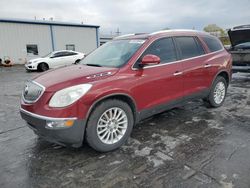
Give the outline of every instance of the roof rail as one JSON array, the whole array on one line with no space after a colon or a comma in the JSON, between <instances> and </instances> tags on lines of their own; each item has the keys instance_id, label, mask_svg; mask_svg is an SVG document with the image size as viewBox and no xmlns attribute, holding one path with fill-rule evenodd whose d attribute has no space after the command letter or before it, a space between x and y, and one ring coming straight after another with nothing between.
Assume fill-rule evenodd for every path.
<instances>
[{"instance_id":1,"label":"roof rail","mask_svg":"<svg viewBox=\"0 0 250 188\"><path fill-rule=\"evenodd\" d=\"M171 30L162 30L151 33L149 34L152 35L158 34L171 32L175 31L184 32L189 32L187 31L192 32L201 32L203 31L199 31L190 29L175 29Z\"/></svg>"},{"instance_id":2,"label":"roof rail","mask_svg":"<svg viewBox=\"0 0 250 188\"><path fill-rule=\"evenodd\" d=\"M115 37L113 38L115 39L124 38L125 37L134 36L136 34L134 33L132 34L127 34Z\"/></svg>"},{"instance_id":3,"label":"roof rail","mask_svg":"<svg viewBox=\"0 0 250 188\"><path fill-rule=\"evenodd\" d=\"M126 37L139 35L148 34L146 33L134 33L130 34L127 34L115 37L113 38L116 39L125 38Z\"/></svg>"}]
</instances>

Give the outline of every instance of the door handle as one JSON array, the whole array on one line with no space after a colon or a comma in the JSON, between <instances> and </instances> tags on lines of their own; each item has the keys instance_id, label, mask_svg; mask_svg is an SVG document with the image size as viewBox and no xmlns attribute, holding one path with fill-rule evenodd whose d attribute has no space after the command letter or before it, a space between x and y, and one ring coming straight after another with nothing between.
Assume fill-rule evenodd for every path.
<instances>
[{"instance_id":1,"label":"door handle","mask_svg":"<svg viewBox=\"0 0 250 188\"><path fill-rule=\"evenodd\" d=\"M206 64L205 63L204 68L208 68L211 67L211 64Z\"/></svg>"},{"instance_id":2,"label":"door handle","mask_svg":"<svg viewBox=\"0 0 250 188\"><path fill-rule=\"evenodd\" d=\"M182 75L184 73L182 72L176 71L173 75L175 76Z\"/></svg>"}]
</instances>

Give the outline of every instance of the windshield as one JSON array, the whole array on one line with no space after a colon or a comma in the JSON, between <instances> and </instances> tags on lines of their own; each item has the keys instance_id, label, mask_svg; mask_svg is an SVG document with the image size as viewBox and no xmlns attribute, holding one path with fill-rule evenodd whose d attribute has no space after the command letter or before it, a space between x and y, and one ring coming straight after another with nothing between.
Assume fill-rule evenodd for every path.
<instances>
[{"instance_id":1,"label":"windshield","mask_svg":"<svg viewBox=\"0 0 250 188\"><path fill-rule=\"evenodd\" d=\"M132 56L139 48L145 41L145 40L117 40L106 43L98 48L82 60L81 60L80 64L82 64L90 66L116 67L120 67L128 62L129 60Z\"/></svg>"},{"instance_id":2,"label":"windshield","mask_svg":"<svg viewBox=\"0 0 250 188\"><path fill-rule=\"evenodd\" d=\"M54 52L50 52L50 53L43 56L42 55L43 58L48 57L50 57L53 53Z\"/></svg>"},{"instance_id":3,"label":"windshield","mask_svg":"<svg viewBox=\"0 0 250 188\"><path fill-rule=\"evenodd\" d=\"M250 49L250 42L247 42L239 44L234 47L236 49Z\"/></svg>"}]
</instances>

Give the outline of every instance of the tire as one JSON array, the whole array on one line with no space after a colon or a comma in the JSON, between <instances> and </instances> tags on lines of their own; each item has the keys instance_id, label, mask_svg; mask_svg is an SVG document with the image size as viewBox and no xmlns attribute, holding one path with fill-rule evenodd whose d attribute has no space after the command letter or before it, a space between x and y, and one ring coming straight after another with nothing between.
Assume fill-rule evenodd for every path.
<instances>
[{"instance_id":1,"label":"tire","mask_svg":"<svg viewBox=\"0 0 250 188\"><path fill-rule=\"evenodd\" d=\"M79 58L78 60L76 60L74 64L78 64L80 62Z\"/></svg>"},{"instance_id":2,"label":"tire","mask_svg":"<svg viewBox=\"0 0 250 188\"><path fill-rule=\"evenodd\" d=\"M43 72L48 70L49 68L48 64L46 63L40 63L38 66L38 71Z\"/></svg>"},{"instance_id":3,"label":"tire","mask_svg":"<svg viewBox=\"0 0 250 188\"><path fill-rule=\"evenodd\" d=\"M223 103L225 99L227 91L227 83L224 77L218 76L215 80L210 91L209 95L205 101L209 104L210 107L214 107L215 108L220 107Z\"/></svg>"},{"instance_id":4,"label":"tire","mask_svg":"<svg viewBox=\"0 0 250 188\"><path fill-rule=\"evenodd\" d=\"M106 152L114 150L118 148L125 143L131 134L134 123L134 117L131 109L129 105L122 101L114 99L110 99L103 102L98 105L91 114L88 121L86 131L86 138L87 142L91 147L97 151L102 152ZM108 124L108 118L110 118L110 112L112 113L113 117L117 117L114 123ZM123 123L118 125L117 122ZM111 141L113 136L113 142ZM127 123L124 123L126 121L127 119ZM103 115L106 114L107 116Z\"/></svg>"}]
</instances>

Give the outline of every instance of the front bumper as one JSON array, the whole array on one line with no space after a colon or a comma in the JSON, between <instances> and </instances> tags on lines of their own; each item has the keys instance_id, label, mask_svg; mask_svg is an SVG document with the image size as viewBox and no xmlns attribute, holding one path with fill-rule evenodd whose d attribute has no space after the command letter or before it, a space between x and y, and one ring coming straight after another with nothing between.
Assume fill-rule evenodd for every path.
<instances>
[{"instance_id":1,"label":"front bumper","mask_svg":"<svg viewBox=\"0 0 250 188\"><path fill-rule=\"evenodd\" d=\"M30 64L25 64L26 71L27 70L37 70L37 66Z\"/></svg>"},{"instance_id":2,"label":"front bumper","mask_svg":"<svg viewBox=\"0 0 250 188\"><path fill-rule=\"evenodd\" d=\"M42 116L32 113L21 108L20 111L21 116L27 123L30 128L39 136L50 142L59 144L60 145L74 147L76 148L81 146L83 141L86 122L85 120L78 120L74 118L70 118L70 119L74 119L74 123L71 127L52 129L46 127L47 123L47 122L51 122L62 121L68 118L54 118Z\"/></svg>"}]
</instances>

